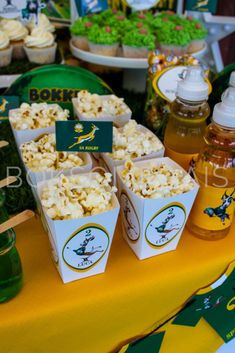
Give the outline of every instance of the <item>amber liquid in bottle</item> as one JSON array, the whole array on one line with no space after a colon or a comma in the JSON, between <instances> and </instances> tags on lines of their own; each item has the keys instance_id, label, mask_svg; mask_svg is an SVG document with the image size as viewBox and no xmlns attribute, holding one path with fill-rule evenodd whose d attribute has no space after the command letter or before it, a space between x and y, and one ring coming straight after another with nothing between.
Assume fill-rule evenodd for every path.
<instances>
[{"instance_id":1,"label":"amber liquid in bottle","mask_svg":"<svg viewBox=\"0 0 235 353\"><path fill-rule=\"evenodd\" d=\"M195 102L183 100L182 98L177 98L171 105L171 114L165 132L164 143L166 150L166 156L170 157L179 164L186 170L188 171L192 158L196 158L204 143L203 137L206 129L206 120L211 112L207 101L203 101Z\"/></svg>"},{"instance_id":2,"label":"amber liquid in bottle","mask_svg":"<svg viewBox=\"0 0 235 353\"><path fill-rule=\"evenodd\" d=\"M197 237L208 240L216 240L224 238L228 233L231 226L234 210L224 222L225 225L223 229L204 229L198 222L199 217L197 203L202 194L207 186L212 187L217 189L221 189L221 193L223 196L225 190L224 198L219 199L218 207L222 208L216 210L212 208L206 211L210 216L208 222L213 222L215 216L218 222L220 221L219 217L221 217L227 212L228 208L226 208L224 202L228 201L234 206L235 193L234 189L235 185L235 129L227 129L212 122L207 128L205 136L205 147L199 155L195 168L195 176L201 187L198 194L197 198L190 215L188 223L188 227L191 233ZM231 198L226 200L226 195ZM226 190L230 190L228 194Z\"/></svg>"}]
</instances>

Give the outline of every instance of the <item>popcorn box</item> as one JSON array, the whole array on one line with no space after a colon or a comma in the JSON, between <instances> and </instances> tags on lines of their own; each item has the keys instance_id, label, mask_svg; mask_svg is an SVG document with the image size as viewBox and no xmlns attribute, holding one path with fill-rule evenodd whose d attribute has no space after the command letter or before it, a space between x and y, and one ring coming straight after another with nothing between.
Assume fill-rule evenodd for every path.
<instances>
[{"instance_id":1,"label":"popcorn box","mask_svg":"<svg viewBox=\"0 0 235 353\"><path fill-rule=\"evenodd\" d=\"M52 133L55 132L55 124L51 126L47 127L34 129L18 130L13 127L13 123L14 119L12 116L15 112L16 113L20 111L19 107L18 109L13 109L9 111L9 120L11 127L16 143L18 150L19 150L20 145L23 143L34 139L40 135L48 133ZM54 108L58 107L58 104L48 104L51 108L56 107Z\"/></svg>"},{"instance_id":2,"label":"popcorn box","mask_svg":"<svg viewBox=\"0 0 235 353\"><path fill-rule=\"evenodd\" d=\"M130 110L127 113L115 116L107 115L106 116L104 115L101 117L95 117L93 116L87 117L83 114L79 112L77 102L77 98L72 98L73 108L74 112L74 116L78 118L78 120L83 121L88 121L92 120L93 121L97 119L97 121L112 121L115 126L120 127L124 125L131 119L132 113L128 106L125 103L126 109ZM104 95L100 96L102 100L106 100L109 99L110 95Z\"/></svg>"},{"instance_id":3,"label":"popcorn box","mask_svg":"<svg viewBox=\"0 0 235 353\"><path fill-rule=\"evenodd\" d=\"M103 273L105 270L114 233L120 208L118 201L113 193L112 199L113 209L93 216L87 216L82 218L67 220L53 220L49 218L44 207L43 211L48 228L48 234L52 249L54 261L64 283L66 283L98 274ZM42 182L37 184L37 191L40 199L41 193L47 182Z\"/></svg>"},{"instance_id":4,"label":"popcorn box","mask_svg":"<svg viewBox=\"0 0 235 353\"><path fill-rule=\"evenodd\" d=\"M34 172L29 168L27 166L24 162L24 165L26 170L27 180L31 187L35 188L37 183L42 182L40 181L45 181L60 175L61 174L63 174L67 176L81 173L85 173L89 172L92 168L93 164L92 162L91 155L88 153L78 153L80 152L76 153L83 159L84 163L84 165L76 167L65 169L59 169L54 171L52 170L50 171ZM23 160L21 151L20 150L21 158Z\"/></svg>"},{"instance_id":5,"label":"popcorn box","mask_svg":"<svg viewBox=\"0 0 235 353\"><path fill-rule=\"evenodd\" d=\"M113 183L116 187L117 183L117 179L116 175L117 167L125 164L125 160L115 160L110 157L107 153L100 153L100 165L108 171L113 174ZM162 143L162 147L159 151L151 153L150 154L135 158L132 159L133 162L141 161L150 159L163 157L164 155L165 148L163 144ZM154 137L154 138L158 139L155 134L145 127L139 124L138 123L137 128L137 129L141 131L151 133Z\"/></svg>"},{"instance_id":6,"label":"popcorn box","mask_svg":"<svg viewBox=\"0 0 235 353\"><path fill-rule=\"evenodd\" d=\"M117 169L118 184L120 195L120 200L123 236L136 255L141 260L170 251L175 250L179 241L185 225L199 188L198 184L191 178L194 185L193 189L187 192L167 198L155 198L157 199L142 198L129 189L122 180L120 174L125 167L120 165ZM163 163L175 169L179 169L183 171L183 175L187 174L179 165L167 157L144 161L140 161L133 164L136 166L147 167L152 161L156 165Z\"/></svg>"},{"instance_id":7,"label":"popcorn box","mask_svg":"<svg viewBox=\"0 0 235 353\"><path fill-rule=\"evenodd\" d=\"M11 120L9 119L11 126L15 141L19 152L20 145L24 143L34 139L41 135L49 133L55 133L55 126L51 126L51 127L35 129L19 130L14 129L12 125Z\"/></svg>"}]
</instances>

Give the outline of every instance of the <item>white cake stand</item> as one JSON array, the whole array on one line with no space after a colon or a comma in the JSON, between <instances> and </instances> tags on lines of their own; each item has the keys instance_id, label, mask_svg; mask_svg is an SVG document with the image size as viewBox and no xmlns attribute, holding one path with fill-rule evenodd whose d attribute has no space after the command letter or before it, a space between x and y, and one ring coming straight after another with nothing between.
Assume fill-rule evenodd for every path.
<instances>
[{"instance_id":1,"label":"white cake stand","mask_svg":"<svg viewBox=\"0 0 235 353\"><path fill-rule=\"evenodd\" d=\"M148 64L148 60L146 59L126 58L122 56L111 57L107 56L99 55L92 53L88 51L84 51L74 46L72 40L70 40L70 49L73 55L77 58L89 63L111 67L124 69L123 88L137 92L144 92L146 87L146 80ZM203 49L191 55L198 59L202 59L205 54L207 50L207 45L205 42Z\"/></svg>"}]
</instances>

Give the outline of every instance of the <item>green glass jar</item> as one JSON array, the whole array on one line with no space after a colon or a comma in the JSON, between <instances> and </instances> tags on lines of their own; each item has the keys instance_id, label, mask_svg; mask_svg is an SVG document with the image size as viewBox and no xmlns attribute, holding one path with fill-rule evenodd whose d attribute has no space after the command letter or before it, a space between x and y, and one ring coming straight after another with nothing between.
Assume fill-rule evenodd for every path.
<instances>
[{"instance_id":1,"label":"green glass jar","mask_svg":"<svg viewBox=\"0 0 235 353\"><path fill-rule=\"evenodd\" d=\"M5 232L0 233L0 303L4 302L14 297L20 290L22 286L23 279L22 272L22 267L19 255L15 246L16 238L15 232L11 228ZM0 224L8 219L8 215L3 206L4 198L4 194L2 190L0 190Z\"/></svg>"}]
</instances>

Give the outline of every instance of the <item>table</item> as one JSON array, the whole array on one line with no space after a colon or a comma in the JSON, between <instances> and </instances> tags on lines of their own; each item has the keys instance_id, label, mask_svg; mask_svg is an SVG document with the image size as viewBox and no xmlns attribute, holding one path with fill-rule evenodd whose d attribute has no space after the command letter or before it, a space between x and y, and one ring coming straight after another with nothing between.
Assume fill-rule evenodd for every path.
<instances>
[{"instance_id":1,"label":"table","mask_svg":"<svg viewBox=\"0 0 235 353\"><path fill-rule=\"evenodd\" d=\"M235 257L234 245L235 231L235 223L226 239L214 242L209 242L194 238L185 230L176 251L171 252L152 258L141 261L137 259L132 251L122 238L119 220L105 273L67 284L63 284L51 259L49 241L42 227L40 219L38 218L16 227L17 247L21 256L25 277L24 286L19 295L7 303L0 304L0 332L1 352L12 353L104 353L111 352L134 336L144 333L155 323L184 302L193 292L215 280Z\"/></svg>"}]
</instances>

